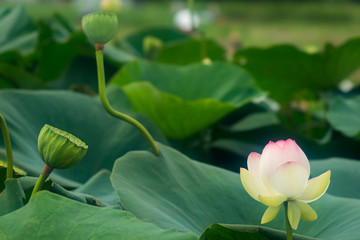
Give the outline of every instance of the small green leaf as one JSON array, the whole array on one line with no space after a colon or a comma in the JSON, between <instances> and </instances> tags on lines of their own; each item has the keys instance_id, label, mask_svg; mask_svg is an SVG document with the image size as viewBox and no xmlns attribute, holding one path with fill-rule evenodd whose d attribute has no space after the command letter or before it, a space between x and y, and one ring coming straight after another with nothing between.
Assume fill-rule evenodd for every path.
<instances>
[{"instance_id":1,"label":"small green leaf","mask_svg":"<svg viewBox=\"0 0 360 240\"><path fill-rule=\"evenodd\" d=\"M117 195L110 181L110 176L111 172L107 170L101 170L87 181L84 185L80 187L73 191L74 194L79 193L83 194L88 195L95 198L99 203L100 206L114 206L119 208L123 208L122 207L119 200Z\"/></svg>"},{"instance_id":2,"label":"small green leaf","mask_svg":"<svg viewBox=\"0 0 360 240\"><path fill-rule=\"evenodd\" d=\"M24 205L25 195L25 194L22 188L18 179L7 179L5 182L5 188L0 194L0 216L6 215L7 214L20 208Z\"/></svg>"},{"instance_id":3,"label":"small green leaf","mask_svg":"<svg viewBox=\"0 0 360 240\"><path fill-rule=\"evenodd\" d=\"M30 17L25 10L25 8L19 5L13 9L4 9L0 10L0 27L1 25L0 34L0 54L8 51L15 50L20 52L23 54L27 54L34 50L36 43L38 35L36 28L32 21Z\"/></svg>"}]
</instances>

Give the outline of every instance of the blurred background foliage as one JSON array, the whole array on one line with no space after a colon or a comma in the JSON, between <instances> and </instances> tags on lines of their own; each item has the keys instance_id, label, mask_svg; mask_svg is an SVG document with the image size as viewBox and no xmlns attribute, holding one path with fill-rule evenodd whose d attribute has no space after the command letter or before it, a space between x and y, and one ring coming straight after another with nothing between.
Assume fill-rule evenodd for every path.
<instances>
[{"instance_id":1,"label":"blurred background foliage","mask_svg":"<svg viewBox=\"0 0 360 240\"><path fill-rule=\"evenodd\" d=\"M360 21L358 1L334 0L305 1L299 0L247 1L230 1L222 0L220 1L195 1L195 9L203 15L205 21L202 27L206 35L230 46L235 41L240 41L243 46L269 46L276 43L291 43L303 48L309 45L321 47L324 42L340 43L351 37L358 36L357 31ZM175 12L180 9L186 7L186 1L179 0L171 1L147 1L123 0L122 9L119 15L119 37L126 36L143 28L164 26L169 27L174 25L173 17ZM20 3L24 6L34 20L51 17L55 11L74 24L78 24L82 15L99 9L99 0L75 0L71 1L31 0L22 1L16 0L4 0L0 2L0 6L13 6Z\"/></svg>"}]
</instances>

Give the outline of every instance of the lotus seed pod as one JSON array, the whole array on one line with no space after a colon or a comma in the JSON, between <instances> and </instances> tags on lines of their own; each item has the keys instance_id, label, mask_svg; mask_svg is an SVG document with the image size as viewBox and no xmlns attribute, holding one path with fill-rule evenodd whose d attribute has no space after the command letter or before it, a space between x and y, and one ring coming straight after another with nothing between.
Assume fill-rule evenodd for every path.
<instances>
[{"instance_id":1,"label":"lotus seed pod","mask_svg":"<svg viewBox=\"0 0 360 240\"><path fill-rule=\"evenodd\" d=\"M106 43L113 37L117 30L118 19L115 13L111 13L97 12L98 13L93 13L85 15L82 19L82 26L83 30L89 39L93 42L99 44L104 44Z\"/></svg>"},{"instance_id":2,"label":"lotus seed pod","mask_svg":"<svg viewBox=\"0 0 360 240\"><path fill-rule=\"evenodd\" d=\"M155 56L159 50L163 47L163 43L161 39L151 36L146 36L143 41L143 49L146 55L147 56L151 58Z\"/></svg>"},{"instance_id":3,"label":"lotus seed pod","mask_svg":"<svg viewBox=\"0 0 360 240\"><path fill-rule=\"evenodd\" d=\"M46 124L41 130L38 139L38 150L40 155L43 160L49 167L63 169L72 167L82 159L86 153L88 148L86 144L76 137L66 132Z\"/></svg>"}]
</instances>

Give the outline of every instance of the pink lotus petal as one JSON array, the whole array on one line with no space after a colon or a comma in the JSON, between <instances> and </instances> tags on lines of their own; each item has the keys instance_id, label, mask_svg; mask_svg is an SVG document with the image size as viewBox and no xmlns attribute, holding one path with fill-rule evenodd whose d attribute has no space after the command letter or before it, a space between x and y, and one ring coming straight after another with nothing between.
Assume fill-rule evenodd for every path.
<instances>
[{"instance_id":1,"label":"pink lotus petal","mask_svg":"<svg viewBox=\"0 0 360 240\"><path fill-rule=\"evenodd\" d=\"M302 150L296 143L294 140L288 139L285 143L283 147L283 153L285 158L288 159L289 162L297 162L301 164L305 167L309 174L310 174L310 167L308 159Z\"/></svg>"},{"instance_id":2,"label":"pink lotus petal","mask_svg":"<svg viewBox=\"0 0 360 240\"><path fill-rule=\"evenodd\" d=\"M278 144L280 148L284 148L283 147L285 143L285 141L284 140L280 140L276 142L277 146Z\"/></svg>"},{"instance_id":3,"label":"pink lotus petal","mask_svg":"<svg viewBox=\"0 0 360 240\"><path fill-rule=\"evenodd\" d=\"M260 163L261 155L257 153L253 152L248 156L247 163L248 169L250 173L254 175L255 177L259 177L260 175Z\"/></svg>"}]
</instances>

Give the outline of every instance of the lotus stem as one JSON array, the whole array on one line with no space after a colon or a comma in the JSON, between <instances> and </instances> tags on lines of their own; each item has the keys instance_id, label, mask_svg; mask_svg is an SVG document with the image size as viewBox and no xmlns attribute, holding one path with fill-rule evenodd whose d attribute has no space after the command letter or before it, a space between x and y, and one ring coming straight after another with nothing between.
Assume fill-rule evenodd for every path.
<instances>
[{"instance_id":1,"label":"lotus stem","mask_svg":"<svg viewBox=\"0 0 360 240\"><path fill-rule=\"evenodd\" d=\"M45 164L44 168L37 181L34 187L31 195L30 198L32 198L34 194L41 190L43 185L45 182L47 178L51 173L53 170L54 169Z\"/></svg>"},{"instance_id":2,"label":"lotus stem","mask_svg":"<svg viewBox=\"0 0 360 240\"><path fill-rule=\"evenodd\" d=\"M285 214L286 224L287 240L291 240L293 239L292 236L292 228L289 221L288 216L288 202L286 202L288 201L284 202Z\"/></svg>"},{"instance_id":3,"label":"lotus stem","mask_svg":"<svg viewBox=\"0 0 360 240\"><path fill-rule=\"evenodd\" d=\"M11 143L9 132L5 119L1 113L0 115L0 125L2 132L3 137L6 151L7 165L6 179L12 178L13 176L13 157Z\"/></svg>"},{"instance_id":4,"label":"lotus stem","mask_svg":"<svg viewBox=\"0 0 360 240\"><path fill-rule=\"evenodd\" d=\"M135 119L123 113L119 112L112 108L107 98L105 88L105 74L103 60L103 53L104 45L102 44L96 44L96 56L98 76L98 84L100 99L106 111L111 115L115 117L123 120L131 124L141 131L141 132L145 137L149 143L150 143L151 147L156 155L159 156L159 149L151 135L143 125Z\"/></svg>"}]
</instances>

